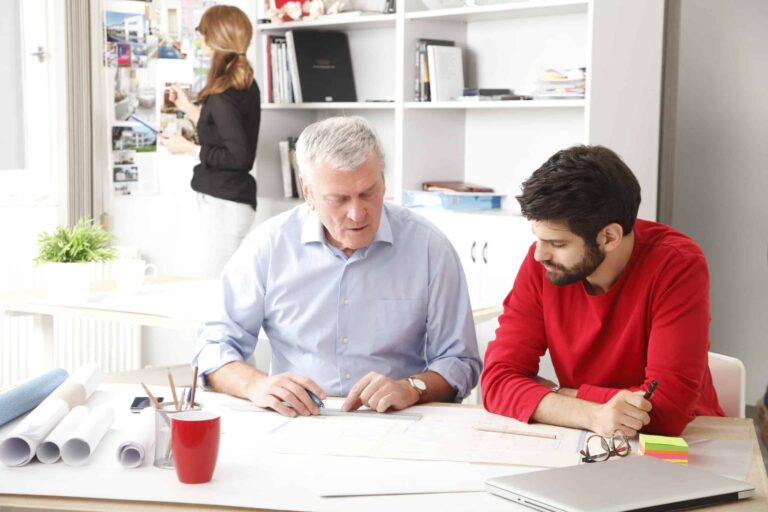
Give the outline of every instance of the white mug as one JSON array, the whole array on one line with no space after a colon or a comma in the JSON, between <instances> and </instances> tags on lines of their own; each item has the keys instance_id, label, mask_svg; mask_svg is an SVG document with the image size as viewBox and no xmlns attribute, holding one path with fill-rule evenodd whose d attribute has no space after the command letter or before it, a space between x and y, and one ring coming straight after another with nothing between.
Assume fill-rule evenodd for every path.
<instances>
[{"instance_id":1,"label":"white mug","mask_svg":"<svg viewBox=\"0 0 768 512\"><path fill-rule=\"evenodd\" d=\"M117 290L120 294L129 295L137 294L144 284L151 284L157 276L157 268L155 265L146 263L143 259L124 259L113 262L112 267L112 274L116 284ZM149 276L146 275L149 270Z\"/></svg>"}]
</instances>

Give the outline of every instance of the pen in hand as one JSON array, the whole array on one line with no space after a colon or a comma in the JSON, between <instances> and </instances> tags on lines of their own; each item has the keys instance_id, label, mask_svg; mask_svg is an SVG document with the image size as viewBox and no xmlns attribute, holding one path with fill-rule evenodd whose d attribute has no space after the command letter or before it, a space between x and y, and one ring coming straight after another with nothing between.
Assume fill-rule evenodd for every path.
<instances>
[{"instance_id":1,"label":"pen in hand","mask_svg":"<svg viewBox=\"0 0 768 512\"><path fill-rule=\"evenodd\" d=\"M324 407L324 403L322 401L315 393L308 389L306 390L309 396L315 404L322 408Z\"/></svg>"},{"instance_id":2,"label":"pen in hand","mask_svg":"<svg viewBox=\"0 0 768 512\"><path fill-rule=\"evenodd\" d=\"M646 400L650 400L657 386L657 380L653 379L655 380L652 380L643 397Z\"/></svg>"}]
</instances>

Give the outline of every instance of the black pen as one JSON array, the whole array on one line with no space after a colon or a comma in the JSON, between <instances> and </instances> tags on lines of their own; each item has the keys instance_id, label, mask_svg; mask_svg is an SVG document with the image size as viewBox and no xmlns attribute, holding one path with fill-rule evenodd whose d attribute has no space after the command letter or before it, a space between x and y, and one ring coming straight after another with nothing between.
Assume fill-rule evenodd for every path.
<instances>
[{"instance_id":1,"label":"black pen","mask_svg":"<svg viewBox=\"0 0 768 512\"><path fill-rule=\"evenodd\" d=\"M650 400L657 386L657 380L653 379L655 380L652 380L643 397L644 399L649 400Z\"/></svg>"},{"instance_id":2,"label":"black pen","mask_svg":"<svg viewBox=\"0 0 768 512\"><path fill-rule=\"evenodd\" d=\"M306 390L309 396L313 401L316 404L320 407L324 407L324 404L320 398L314 393L310 390Z\"/></svg>"}]
</instances>

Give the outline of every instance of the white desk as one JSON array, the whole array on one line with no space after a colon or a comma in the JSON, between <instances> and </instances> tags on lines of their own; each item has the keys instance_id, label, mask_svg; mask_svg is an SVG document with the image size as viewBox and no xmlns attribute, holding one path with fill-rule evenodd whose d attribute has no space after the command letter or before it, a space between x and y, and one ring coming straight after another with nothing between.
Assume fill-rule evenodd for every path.
<instances>
[{"instance_id":1,"label":"white desk","mask_svg":"<svg viewBox=\"0 0 768 512\"><path fill-rule=\"evenodd\" d=\"M0 293L0 313L11 315L33 315L35 328L35 343L39 344L39 350L42 355L41 371L53 367L53 316L62 315L177 329L196 329L206 318L206 314L216 303L219 292L218 281L174 276L158 276L152 284L145 286L137 296L119 297L114 292L114 283L110 281L95 283L92 287L91 299L87 304L65 305L46 302L47 291L43 289L18 290ZM500 314L502 307L492 307L472 311L475 324L494 319Z\"/></svg>"},{"instance_id":2,"label":"white desk","mask_svg":"<svg viewBox=\"0 0 768 512\"><path fill-rule=\"evenodd\" d=\"M61 465L45 465L35 462L20 468L0 467L0 507L10 506L49 510L118 510L122 511L167 510L263 510L268 509L291 510L353 510L390 511L394 510L497 511L530 510L484 492L357 497L347 498L319 498L307 481L330 467L322 458L274 453L265 442L252 441L243 447L243 436L251 440L250 434L232 428L233 422L226 415L222 421L222 447L213 482L201 485L186 485L178 483L174 472L146 466L132 470L120 469L115 459L116 431L111 431L96 451L94 459L84 466L75 468ZM712 439L757 440L751 421L731 418L697 418L685 431L684 436ZM756 497L747 501L701 510L736 511L764 511L768 509L768 482L758 447L755 443L748 479L756 488ZM111 401L117 405L118 417L127 415L128 402L139 386L113 385L99 388L119 393L115 402L116 394L98 393L91 400ZM239 494L239 503L246 497L249 508L233 506L233 493ZM472 411L471 406L447 406L452 415L460 410ZM358 464L376 464L377 459L354 458ZM13 426L9 425L0 429L0 437ZM415 411L436 406L418 406ZM88 492L80 492L86 484ZM247 413L261 415L273 413ZM414 464L411 460L401 464ZM179 502L168 502L172 498Z\"/></svg>"}]
</instances>

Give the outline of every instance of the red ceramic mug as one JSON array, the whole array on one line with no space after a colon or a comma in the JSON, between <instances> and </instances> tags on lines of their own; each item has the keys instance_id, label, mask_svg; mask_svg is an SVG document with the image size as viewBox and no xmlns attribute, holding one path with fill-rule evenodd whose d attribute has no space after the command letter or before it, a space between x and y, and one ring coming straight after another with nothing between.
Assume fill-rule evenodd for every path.
<instances>
[{"instance_id":1,"label":"red ceramic mug","mask_svg":"<svg viewBox=\"0 0 768 512\"><path fill-rule=\"evenodd\" d=\"M174 414L171 418L171 438L174 462L178 478L183 483L204 483L211 480L216 464L218 454L220 438L220 415L214 412L199 410L193 410Z\"/></svg>"}]
</instances>

